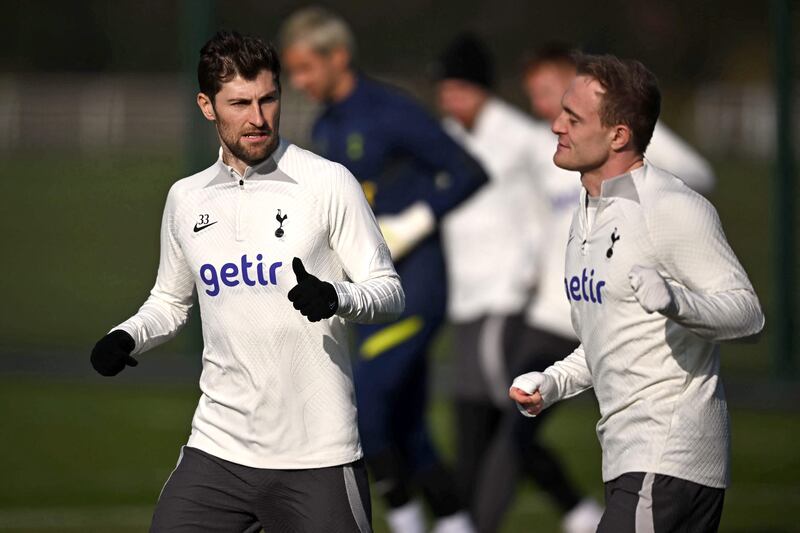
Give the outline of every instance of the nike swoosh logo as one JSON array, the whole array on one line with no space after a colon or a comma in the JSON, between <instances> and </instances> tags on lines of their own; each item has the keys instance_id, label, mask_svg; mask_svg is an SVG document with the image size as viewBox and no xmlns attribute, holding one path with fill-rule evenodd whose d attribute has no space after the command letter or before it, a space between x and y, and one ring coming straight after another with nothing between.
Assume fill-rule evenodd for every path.
<instances>
[{"instance_id":1,"label":"nike swoosh logo","mask_svg":"<svg viewBox=\"0 0 800 533\"><path fill-rule=\"evenodd\" d=\"M202 226L198 226L198 224L195 224L194 229L193 231L196 233L217 223L219 221L216 221Z\"/></svg>"}]
</instances>

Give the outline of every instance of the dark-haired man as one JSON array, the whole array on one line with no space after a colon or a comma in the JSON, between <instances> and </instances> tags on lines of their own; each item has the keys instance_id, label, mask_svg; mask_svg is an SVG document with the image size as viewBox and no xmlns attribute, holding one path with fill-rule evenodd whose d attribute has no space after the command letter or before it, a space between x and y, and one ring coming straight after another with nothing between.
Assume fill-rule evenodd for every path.
<instances>
[{"instance_id":1,"label":"dark-haired man","mask_svg":"<svg viewBox=\"0 0 800 533\"><path fill-rule=\"evenodd\" d=\"M203 47L198 68L198 104L205 118L215 123L221 146L221 158L206 170L174 183L168 195L162 223L160 261L155 287L139 311L97 343L90 360L102 375L113 375L136 362L130 355L141 353L171 338L185 324L196 287L202 314L204 342L201 396L192 424L192 432L177 465L163 489L153 517L152 531L221 532L244 531L371 531L368 486L359 440L345 321L378 322L393 319L403 310L404 294L378 226L356 180L345 168L279 139L280 63L273 47L256 38L221 31Z\"/></svg>"},{"instance_id":2,"label":"dark-haired man","mask_svg":"<svg viewBox=\"0 0 800 533\"><path fill-rule=\"evenodd\" d=\"M690 530L701 532L717 531L729 476L729 433L727 409L719 373L719 341L754 335L762 329L764 321L759 302L743 268L727 242L714 207L677 178L647 162L644 155L660 111L660 94L655 77L640 62L620 60L612 56L582 56L577 65L577 74L562 100L563 110L552 126L558 140L554 161L559 167L580 173L583 188L568 238L564 289L571 306L572 321L581 343L570 355L543 371L517 376L508 392L524 414L534 417L549 405L594 387L602 417L596 426L603 453L606 509L597 531L601 533Z\"/></svg>"},{"instance_id":3,"label":"dark-haired man","mask_svg":"<svg viewBox=\"0 0 800 533\"><path fill-rule=\"evenodd\" d=\"M376 480L375 487L388 504L387 519L393 532L414 533L425 531L425 517L421 506L413 498L416 486L421 489L436 521L435 533L465 533L473 530L450 475L436 454L424 420L427 403L427 352L445 314L446 294L445 266L438 231L439 220L468 197L488 179L479 164L446 135L440 126L419 104L395 89L364 76L353 65L355 45L351 29L341 17L323 8L307 8L292 15L285 23L281 37L283 58L293 84L325 107L312 129L313 142L323 155L346 166L360 180L375 213L404 284L407 309L395 324L357 327L360 360L355 368L360 430L366 458Z\"/></svg>"}]
</instances>

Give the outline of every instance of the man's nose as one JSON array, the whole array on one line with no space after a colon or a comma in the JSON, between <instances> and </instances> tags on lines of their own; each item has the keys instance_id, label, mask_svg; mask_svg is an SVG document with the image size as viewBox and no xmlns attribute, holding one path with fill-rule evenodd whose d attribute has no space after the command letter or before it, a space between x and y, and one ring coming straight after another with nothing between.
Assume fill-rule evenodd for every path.
<instances>
[{"instance_id":1,"label":"man's nose","mask_svg":"<svg viewBox=\"0 0 800 533\"><path fill-rule=\"evenodd\" d=\"M252 124L257 127L262 127L265 123L265 118L260 105L257 102L251 109L250 117L249 119Z\"/></svg>"},{"instance_id":2,"label":"man's nose","mask_svg":"<svg viewBox=\"0 0 800 533\"><path fill-rule=\"evenodd\" d=\"M565 123L566 123L564 115L566 113L562 111L553 121L551 125L551 130L554 134L558 135L566 133L564 127Z\"/></svg>"}]
</instances>

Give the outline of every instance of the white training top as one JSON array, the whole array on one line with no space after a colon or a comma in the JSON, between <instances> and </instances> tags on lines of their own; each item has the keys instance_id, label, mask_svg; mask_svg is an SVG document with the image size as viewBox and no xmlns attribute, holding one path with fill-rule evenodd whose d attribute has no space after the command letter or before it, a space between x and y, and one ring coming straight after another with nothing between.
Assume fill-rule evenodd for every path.
<instances>
[{"instance_id":1,"label":"white training top","mask_svg":"<svg viewBox=\"0 0 800 533\"><path fill-rule=\"evenodd\" d=\"M726 487L729 481L729 431L727 407L720 377L719 341L753 335L762 329L764 321L759 302L746 274L726 240L714 206L675 177L647 163L631 173L603 182L601 196L589 199L584 189L568 237L564 288L571 305L572 322L582 343L571 355L544 371L555 379L555 394L545 399L547 404L575 395L593 386L599 403L601 417L596 428L603 452L603 480L609 481L625 473L639 471L665 474L713 487ZM634 265L655 269L670 285L678 312L669 318L658 313L648 314L637 301L627 275ZM597 207L592 221L587 207Z\"/></svg>"},{"instance_id":2,"label":"white training top","mask_svg":"<svg viewBox=\"0 0 800 533\"><path fill-rule=\"evenodd\" d=\"M482 165L491 180L445 217L442 228L443 242L448 272L448 318L455 322L465 322L490 314L511 314L520 312L528 302L535 280L538 245L547 215L547 203L538 181L540 175L552 165L552 152L532 149L553 137L548 128L499 99L491 98L483 105L472 130L468 131L453 119L444 119L444 129Z\"/></svg>"},{"instance_id":3,"label":"white training top","mask_svg":"<svg viewBox=\"0 0 800 533\"><path fill-rule=\"evenodd\" d=\"M544 170L540 177L540 182L550 203L550 216L540 242L539 277L537 292L526 311L526 322L532 326L569 338L576 338L570 318L569 302L564 299L563 286L564 261L568 231L571 223L575 203L582 189L579 173L562 170L551 161L558 141L552 133L548 138L542 138L542 142L531 145L530 149L545 153L550 161L549 169ZM659 120L645 155L648 162L677 176L696 192L707 193L713 189L715 177L710 165L704 158Z\"/></svg>"},{"instance_id":4,"label":"white training top","mask_svg":"<svg viewBox=\"0 0 800 533\"><path fill-rule=\"evenodd\" d=\"M169 192L162 221L160 260L155 286L139 312L116 328L132 334L139 354L173 337L186 322L196 286L201 310L204 345L201 396L192 423L188 444L228 461L256 468L291 469L333 466L358 460L362 454L358 435L349 346L345 321L376 322L397 318L404 306L404 294L377 224L357 181L345 168L283 141L272 156L254 168L248 167L242 176L219 160L208 169L175 183ZM291 265L294 256L301 258L309 273L334 284L340 302L337 316L312 324L295 309L286 294L297 284Z\"/></svg>"}]
</instances>

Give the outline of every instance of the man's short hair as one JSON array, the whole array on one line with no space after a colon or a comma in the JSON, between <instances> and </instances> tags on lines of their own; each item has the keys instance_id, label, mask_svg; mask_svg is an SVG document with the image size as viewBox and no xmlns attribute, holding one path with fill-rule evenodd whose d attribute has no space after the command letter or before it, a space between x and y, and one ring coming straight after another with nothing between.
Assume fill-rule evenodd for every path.
<instances>
[{"instance_id":1,"label":"man's short hair","mask_svg":"<svg viewBox=\"0 0 800 533\"><path fill-rule=\"evenodd\" d=\"M347 22L339 15L325 8L317 6L312 6L297 11L290 16L283 25L279 34L279 40L282 50L286 50L290 46L299 42L307 43L312 49L319 53L326 54L337 48L343 48L347 50L351 57L355 57L356 49L353 33Z\"/></svg>"},{"instance_id":2,"label":"man's short hair","mask_svg":"<svg viewBox=\"0 0 800 533\"><path fill-rule=\"evenodd\" d=\"M567 68L575 69L577 51L574 47L562 42L551 42L543 45L525 58L523 65L523 71L527 74L531 73L540 68L547 65L552 65Z\"/></svg>"},{"instance_id":3,"label":"man's short hair","mask_svg":"<svg viewBox=\"0 0 800 533\"><path fill-rule=\"evenodd\" d=\"M197 72L200 91L209 97L213 101L216 94L220 89L223 83L230 81L238 75L247 80L254 80L263 69L272 73L276 87L280 92L280 61L275 47L257 37L251 36L244 36L234 31L219 31L201 49Z\"/></svg>"},{"instance_id":4,"label":"man's short hair","mask_svg":"<svg viewBox=\"0 0 800 533\"><path fill-rule=\"evenodd\" d=\"M600 121L606 127L621 124L628 126L632 130L634 148L643 154L651 139L660 111L661 97L657 79L643 64L635 60L624 60L611 55L582 55L577 57L577 75L587 76L596 79L604 89L600 106Z\"/></svg>"}]
</instances>

